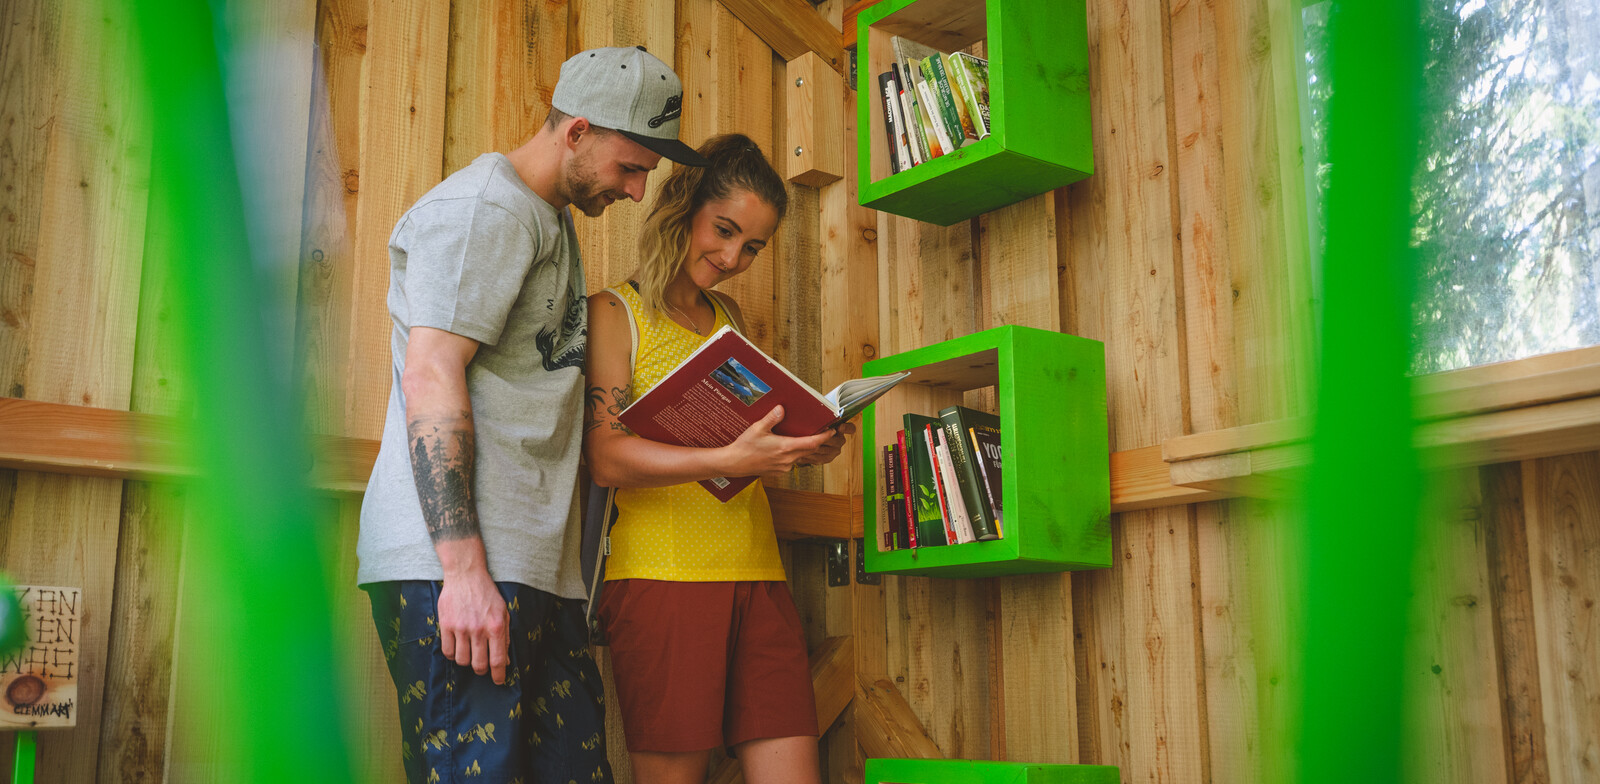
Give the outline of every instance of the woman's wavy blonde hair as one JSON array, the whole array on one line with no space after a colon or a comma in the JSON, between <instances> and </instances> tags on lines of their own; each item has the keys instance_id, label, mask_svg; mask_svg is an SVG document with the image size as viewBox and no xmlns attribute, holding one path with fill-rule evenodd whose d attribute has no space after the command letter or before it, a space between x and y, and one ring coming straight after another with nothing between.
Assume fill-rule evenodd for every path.
<instances>
[{"instance_id":1,"label":"woman's wavy blonde hair","mask_svg":"<svg viewBox=\"0 0 1600 784\"><path fill-rule=\"evenodd\" d=\"M662 184L644 224L639 244L640 262L635 275L643 301L657 314L666 312L664 290L681 268L687 257L691 223L696 212L708 202L729 198L737 191L748 191L774 208L780 223L786 212L787 196L783 181L754 142L744 135L728 134L710 138L697 150L711 162L705 167L678 165Z\"/></svg>"}]
</instances>

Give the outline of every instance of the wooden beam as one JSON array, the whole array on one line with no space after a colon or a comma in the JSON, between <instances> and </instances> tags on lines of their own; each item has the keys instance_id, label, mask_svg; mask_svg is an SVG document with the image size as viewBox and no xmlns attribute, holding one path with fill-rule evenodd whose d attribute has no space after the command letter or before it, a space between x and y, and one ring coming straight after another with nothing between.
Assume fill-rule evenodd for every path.
<instances>
[{"instance_id":1,"label":"wooden beam","mask_svg":"<svg viewBox=\"0 0 1600 784\"><path fill-rule=\"evenodd\" d=\"M845 62L839 32L803 0L720 0L726 8L786 61L794 60L809 51L815 53L837 73L844 73Z\"/></svg>"},{"instance_id":2,"label":"wooden beam","mask_svg":"<svg viewBox=\"0 0 1600 784\"><path fill-rule=\"evenodd\" d=\"M1220 492L1180 486L1173 483L1169 464L1163 458L1161 444L1136 449L1114 452L1110 456L1111 490L1111 512L1117 513L1222 499L1230 496Z\"/></svg>"},{"instance_id":3,"label":"wooden beam","mask_svg":"<svg viewBox=\"0 0 1600 784\"><path fill-rule=\"evenodd\" d=\"M0 468L114 478L157 479L193 476L196 472L183 458L183 421L166 416L0 397ZM819 537L848 539L860 524L860 497L768 487L768 492L779 537L787 540ZM363 493L380 445L377 440L315 434L309 438L312 456L306 468L313 487L340 493Z\"/></svg>"},{"instance_id":4,"label":"wooden beam","mask_svg":"<svg viewBox=\"0 0 1600 784\"><path fill-rule=\"evenodd\" d=\"M846 49L851 49L857 47L857 16L866 9L883 1L881 0L857 0L849 5L843 10L840 39L842 47Z\"/></svg>"},{"instance_id":5,"label":"wooden beam","mask_svg":"<svg viewBox=\"0 0 1600 784\"><path fill-rule=\"evenodd\" d=\"M784 162L785 179L799 184L820 188L842 179L845 172L845 145L840 130L843 126L843 79L827 68L820 57L809 51L788 62L784 79L786 134L784 148L775 152Z\"/></svg>"},{"instance_id":6,"label":"wooden beam","mask_svg":"<svg viewBox=\"0 0 1600 784\"><path fill-rule=\"evenodd\" d=\"M945 756L921 724L912 708L891 681L884 679L870 679L858 678L855 713L858 743L867 757L890 758L939 759Z\"/></svg>"},{"instance_id":7,"label":"wooden beam","mask_svg":"<svg viewBox=\"0 0 1600 784\"><path fill-rule=\"evenodd\" d=\"M853 638L848 636L826 638L810 655L810 668L815 698L819 737L826 734L854 697L855 668ZM737 784L743 781L742 770L736 758L730 757L723 760L712 773L707 784Z\"/></svg>"}]
</instances>

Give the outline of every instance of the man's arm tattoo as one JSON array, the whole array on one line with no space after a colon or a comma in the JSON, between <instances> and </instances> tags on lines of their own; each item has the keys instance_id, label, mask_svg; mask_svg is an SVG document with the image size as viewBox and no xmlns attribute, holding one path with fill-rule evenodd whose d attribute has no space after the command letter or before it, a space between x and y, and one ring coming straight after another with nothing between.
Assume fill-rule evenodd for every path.
<instances>
[{"instance_id":1,"label":"man's arm tattoo","mask_svg":"<svg viewBox=\"0 0 1600 784\"><path fill-rule=\"evenodd\" d=\"M612 430L628 433L628 428L615 419L627 407L631 393L631 383L622 387L614 387L607 390L601 387L589 387L586 391L586 400L585 433L600 426L600 413L603 411L611 417L609 424Z\"/></svg>"},{"instance_id":2,"label":"man's arm tattoo","mask_svg":"<svg viewBox=\"0 0 1600 784\"><path fill-rule=\"evenodd\" d=\"M426 527L434 543L481 536L473 493L475 442L470 411L463 411L458 417L420 416L409 419L408 426L412 467Z\"/></svg>"}]
</instances>

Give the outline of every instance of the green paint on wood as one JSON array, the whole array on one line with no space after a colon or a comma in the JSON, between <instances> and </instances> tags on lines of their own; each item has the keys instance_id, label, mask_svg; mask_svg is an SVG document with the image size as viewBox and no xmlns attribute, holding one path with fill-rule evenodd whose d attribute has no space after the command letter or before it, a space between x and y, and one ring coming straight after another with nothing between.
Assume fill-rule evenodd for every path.
<instances>
[{"instance_id":1,"label":"green paint on wood","mask_svg":"<svg viewBox=\"0 0 1600 784\"><path fill-rule=\"evenodd\" d=\"M893 759L867 759L863 776L866 784L1119 784L1118 767L1103 765L1067 765L959 760Z\"/></svg>"},{"instance_id":2,"label":"green paint on wood","mask_svg":"<svg viewBox=\"0 0 1600 784\"><path fill-rule=\"evenodd\" d=\"M1109 458L1104 347L1100 341L1020 326L1003 326L863 364L867 376L909 371L913 374L905 383L959 391L995 386L1001 420L1004 508L1003 537L993 541L885 552L866 547L867 571L963 578L1109 567L1111 563ZM863 416L863 465L878 465L875 404ZM877 503L863 504L866 542L875 542ZM866 498L877 499L877 477L869 470L863 478Z\"/></svg>"},{"instance_id":3,"label":"green paint on wood","mask_svg":"<svg viewBox=\"0 0 1600 784\"><path fill-rule=\"evenodd\" d=\"M863 206L939 225L949 225L1085 178L1093 172L1088 69L1087 21L1085 0L973 0L985 8L992 136L906 171L873 182L871 160L874 112L882 112L879 99L857 101L858 197ZM870 7L858 16L859 63L872 63L870 27L914 5L917 0L889 0ZM857 89L860 96L878 96L877 75L865 64L857 71Z\"/></svg>"}]
</instances>

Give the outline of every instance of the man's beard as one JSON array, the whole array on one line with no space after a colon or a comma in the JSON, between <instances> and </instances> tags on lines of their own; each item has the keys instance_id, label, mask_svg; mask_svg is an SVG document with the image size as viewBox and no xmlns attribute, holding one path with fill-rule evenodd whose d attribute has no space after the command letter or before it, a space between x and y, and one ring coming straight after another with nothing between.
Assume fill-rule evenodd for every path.
<instances>
[{"instance_id":1,"label":"man's beard","mask_svg":"<svg viewBox=\"0 0 1600 784\"><path fill-rule=\"evenodd\" d=\"M592 218L600 217L607 205L607 197L616 198L602 189L598 183L598 179L586 160L575 158L567 166L565 172L566 188L570 203L585 215Z\"/></svg>"}]
</instances>

